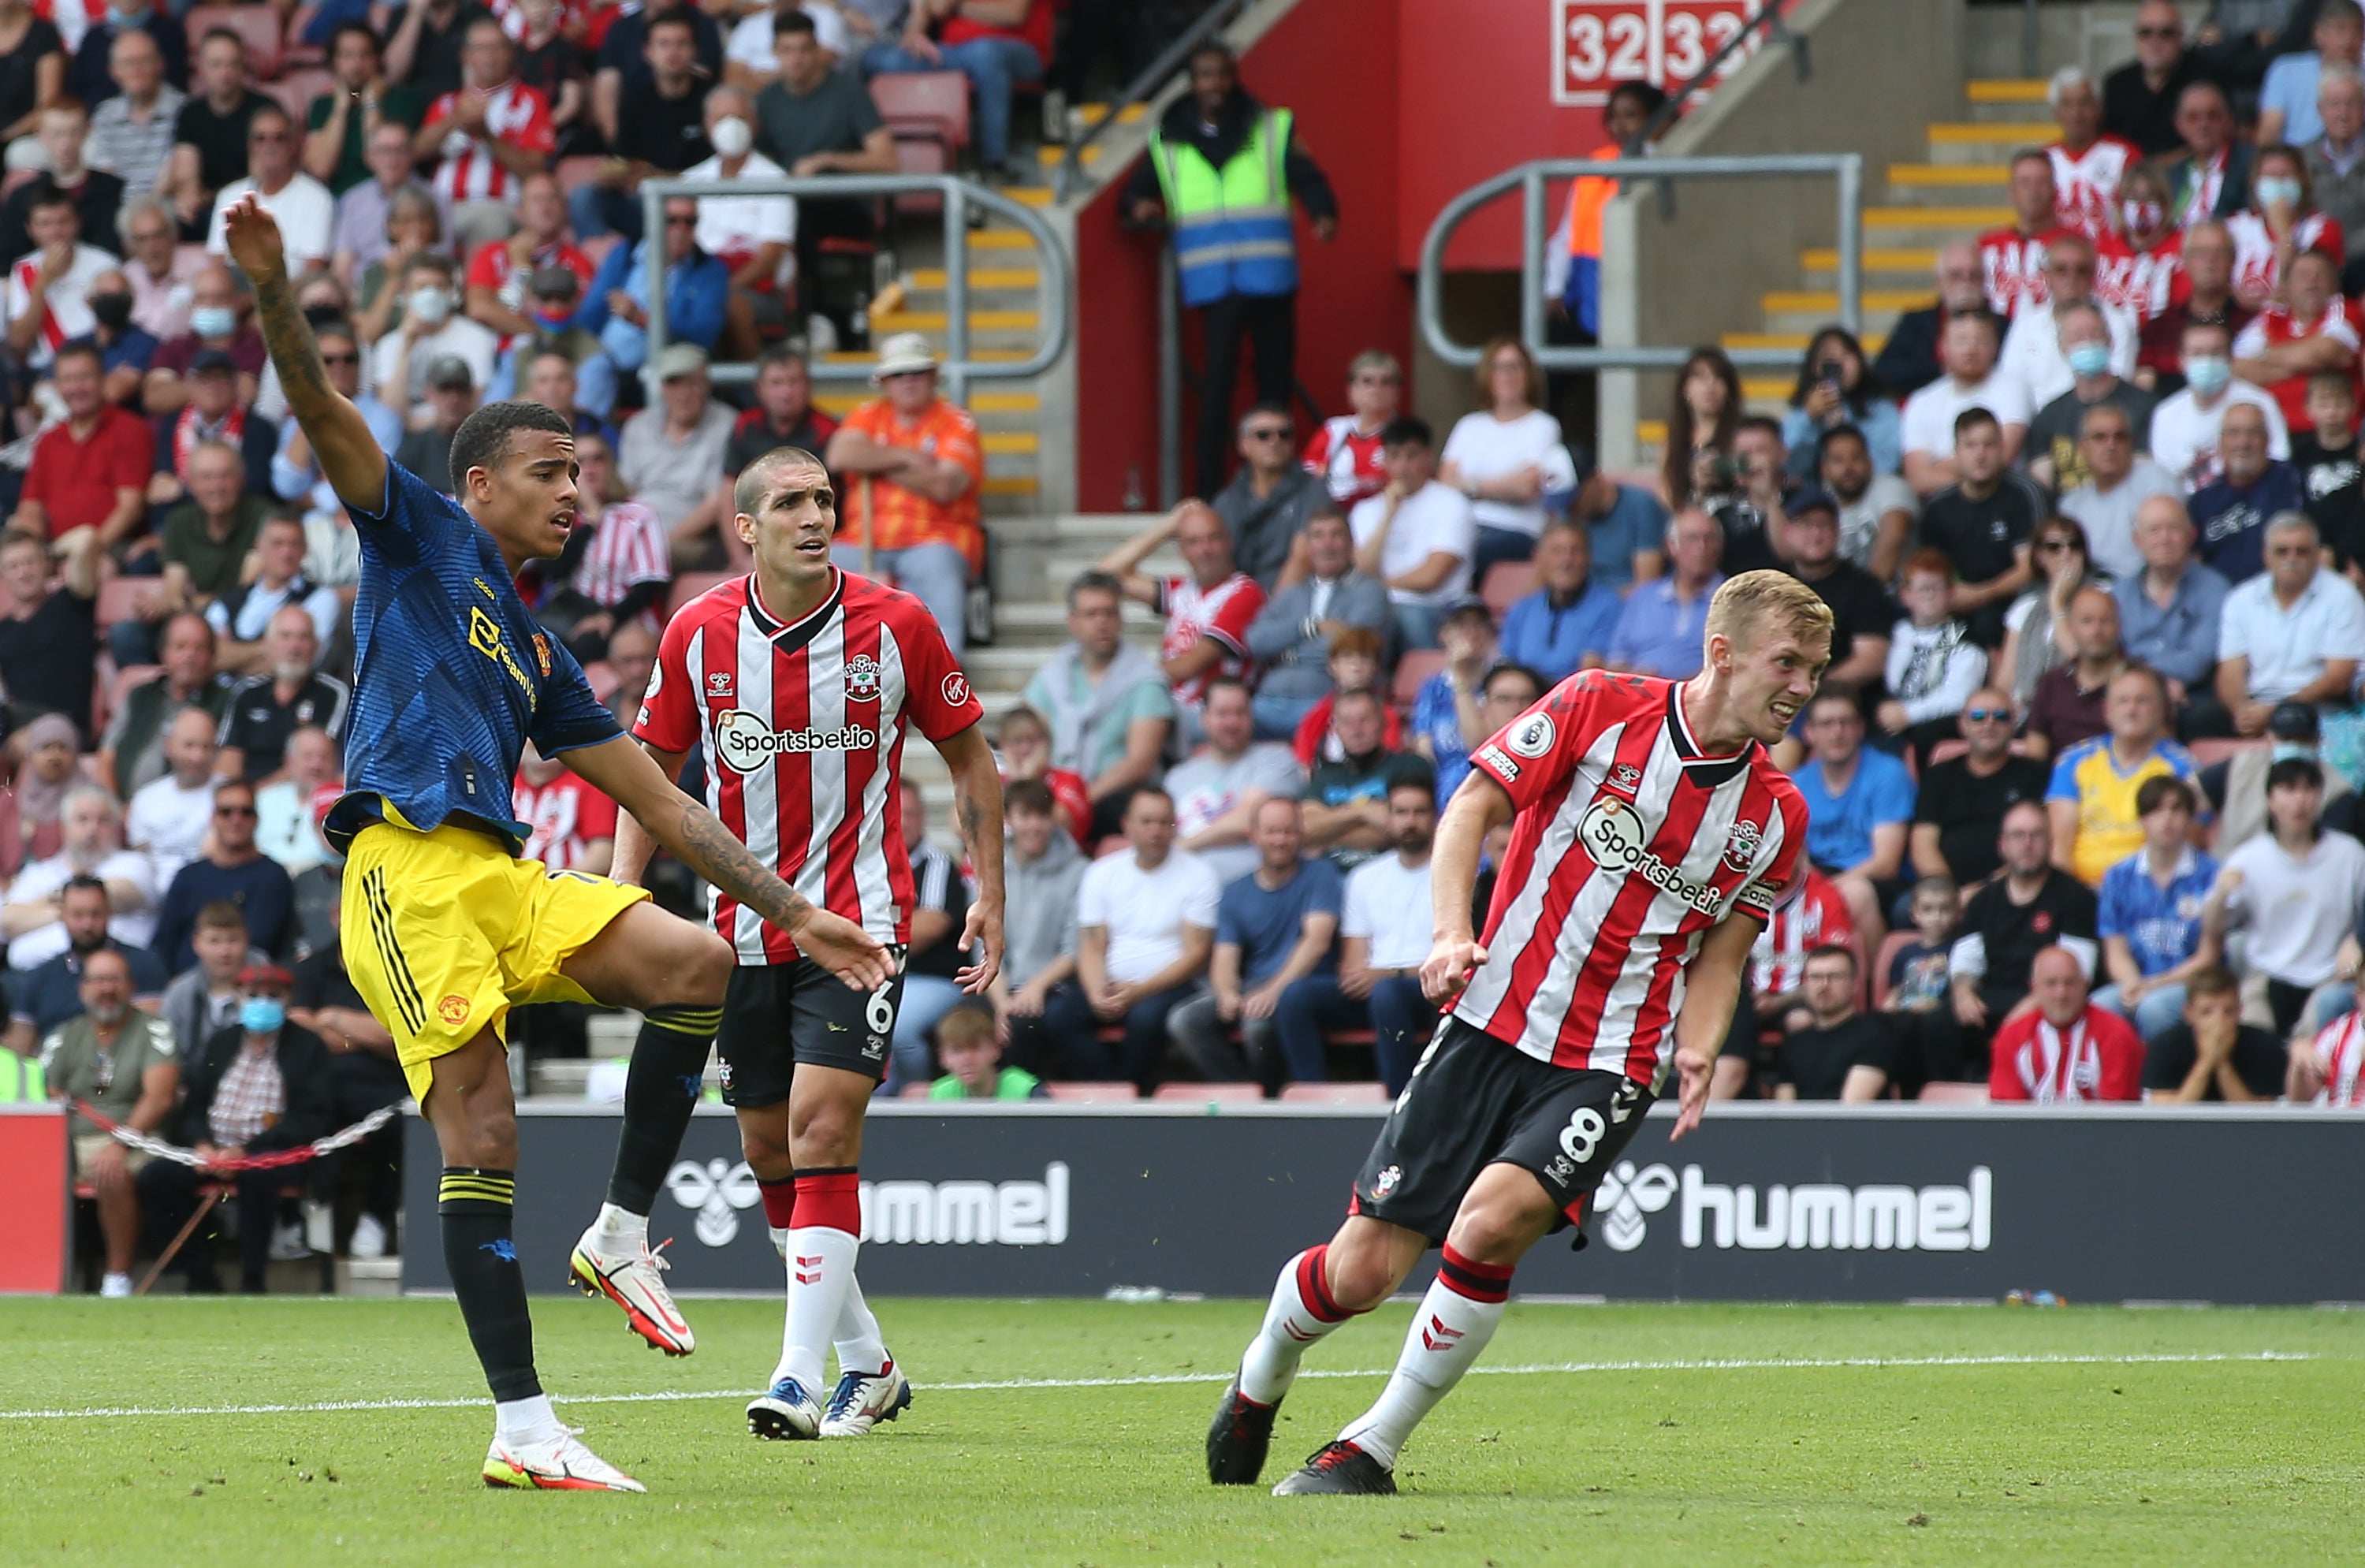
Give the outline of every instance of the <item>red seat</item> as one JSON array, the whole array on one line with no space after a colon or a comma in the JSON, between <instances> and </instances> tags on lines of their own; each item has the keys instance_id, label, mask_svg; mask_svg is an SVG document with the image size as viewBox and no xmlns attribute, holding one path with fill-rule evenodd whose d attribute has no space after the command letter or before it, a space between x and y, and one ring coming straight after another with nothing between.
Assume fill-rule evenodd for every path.
<instances>
[{"instance_id":1,"label":"red seat","mask_svg":"<svg viewBox=\"0 0 2365 1568\"><path fill-rule=\"evenodd\" d=\"M587 682L590 687L596 699L604 704L614 692L620 683L620 678L612 666L605 661L595 661L583 666Z\"/></svg>"},{"instance_id":2,"label":"red seat","mask_svg":"<svg viewBox=\"0 0 2365 1568\"><path fill-rule=\"evenodd\" d=\"M1279 1099L1284 1103L1338 1104L1385 1104L1391 1099L1384 1083L1368 1082L1294 1082L1283 1087Z\"/></svg>"},{"instance_id":3,"label":"red seat","mask_svg":"<svg viewBox=\"0 0 2365 1568\"><path fill-rule=\"evenodd\" d=\"M103 627L135 618L160 595L163 586L160 578L118 577L102 584L96 604L97 622Z\"/></svg>"},{"instance_id":4,"label":"red seat","mask_svg":"<svg viewBox=\"0 0 2365 1568\"><path fill-rule=\"evenodd\" d=\"M557 162L555 173L564 191L570 196L577 188L591 182L607 162L605 157L598 155L578 155L561 158Z\"/></svg>"},{"instance_id":5,"label":"red seat","mask_svg":"<svg viewBox=\"0 0 2365 1568\"><path fill-rule=\"evenodd\" d=\"M1931 1081L1923 1085L1917 1098L1923 1103L1986 1103L1990 1098L1986 1085L1943 1081Z\"/></svg>"},{"instance_id":6,"label":"red seat","mask_svg":"<svg viewBox=\"0 0 2365 1568\"><path fill-rule=\"evenodd\" d=\"M1083 1081L1065 1082L1054 1081L1047 1085L1051 1100L1082 1103L1098 1103L1134 1102L1139 1098L1135 1088L1130 1082Z\"/></svg>"},{"instance_id":7,"label":"red seat","mask_svg":"<svg viewBox=\"0 0 2365 1568\"><path fill-rule=\"evenodd\" d=\"M1531 562L1502 561L1491 566L1482 586L1482 597L1488 609L1499 621L1511 604L1533 591L1537 581L1536 569Z\"/></svg>"},{"instance_id":8,"label":"red seat","mask_svg":"<svg viewBox=\"0 0 2365 1568\"><path fill-rule=\"evenodd\" d=\"M237 34L245 42L250 73L256 78L266 82L278 74L284 45L281 16L276 8L267 4L238 5L202 5L191 8L182 19L193 49L207 32L219 28Z\"/></svg>"},{"instance_id":9,"label":"red seat","mask_svg":"<svg viewBox=\"0 0 2365 1568\"><path fill-rule=\"evenodd\" d=\"M1885 1006L1889 991L1888 978L1895 955L1917 939L1918 934L1911 929L1889 933L1876 956L1870 979L1873 1006L1877 1009Z\"/></svg>"},{"instance_id":10,"label":"red seat","mask_svg":"<svg viewBox=\"0 0 2365 1568\"><path fill-rule=\"evenodd\" d=\"M263 84L263 91L286 109L299 128L305 125L310 106L315 99L334 87L334 74L324 69L308 66L301 69L290 70L277 80Z\"/></svg>"},{"instance_id":11,"label":"red seat","mask_svg":"<svg viewBox=\"0 0 2365 1568\"><path fill-rule=\"evenodd\" d=\"M689 602L712 588L733 580L741 574L730 572L711 573L685 573L674 580L667 603L667 615L668 619Z\"/></svg>"},{"instance_id":12,"label":"red seat","mask_svg":"<svg viewBox=\"0 0 2365 1568\"><path fill-rule=\"evenodd\" d=\"M1959 736L1938 742L1930 751L1929 760L1932 767L1968 754L1968 743Z\"/></svg>"},{"instance_id":13,"label":"red seat","mask_svg":"<svg viewBox=\"0 0 2365 1568\"><path fill-rule=\"evenodd\" d=\"M2188 748L2197 766L2205 767L2227 760L2244 752L2266 748L2270 743L2267 738L2261 737L2249 739L2202 739L2189 743Z\"/></svg>"},{"instance_id":14,"label":"red seat","mask_svg":"<svg viewBox=\"0 0 2365 1568\"><path fill-rule=\"evenodd\" d=\"M968 78L958 71L882 73L870 79L869 92L881 118L898 134L935 135L943 140L949 153L968 145L970 139L970 103Z\"/></svg>"},{"instance_id":15,"label":"red seat","mask_svg":"<svg viewBox=\"0 0 2365 1568\"><path fill-rule=\"evenodd\" d=\"M1433 675L1444 667L1447 661L1444 653L1435 650L1410 650L1402 655L1396 669L1393 689L1393 700L1395 706L1408 713L1420 687Z\"/></svg>"},{"instance_id":16,"label":"red seat","mask_svg":"<svg viewBox=\"0 0 2365 1568\"><path fill-rule=\"evenodd\" d=\"M1251 1082L1196 1083L1177 1082L1160 1085L1151 1098L1159 1101L1188 1103L1255 1103L1263 1100L1261 1086Z\"/></svg>"}]
</instances>

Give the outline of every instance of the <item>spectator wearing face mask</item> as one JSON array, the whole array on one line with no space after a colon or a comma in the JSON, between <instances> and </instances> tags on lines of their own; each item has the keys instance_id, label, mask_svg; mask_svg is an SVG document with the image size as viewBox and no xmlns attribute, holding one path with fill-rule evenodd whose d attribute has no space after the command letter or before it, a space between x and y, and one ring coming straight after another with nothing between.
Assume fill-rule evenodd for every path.
<instances>
[{"instance_id":1,"label":"spectator wearing face mask","mask_svg":"<svg viewBox=\"0 0 2365 1568\"><path fill-rule=\"evenodd\" d=\"M428 372L441 359L455 356L468 367L473 386L487 386L492 375L499 342L493 331L455 310L454 269L450 259L430 252L412 256L403 274L404 311L402 325L379 339L372 351L374 376L379 397L416 428L433 422Z\"/></svg>"}]
</instances>

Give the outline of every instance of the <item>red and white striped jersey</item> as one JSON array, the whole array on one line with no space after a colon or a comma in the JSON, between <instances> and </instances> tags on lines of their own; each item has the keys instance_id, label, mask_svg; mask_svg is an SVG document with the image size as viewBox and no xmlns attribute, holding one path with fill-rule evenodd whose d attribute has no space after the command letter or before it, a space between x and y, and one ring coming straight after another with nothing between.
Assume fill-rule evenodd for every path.
<instances>
[{"instance_id":1,"label":"red and white striped jersey","mask_svg":"<svg viewBox=\"0 0 2365 1568\"><path fill-rule=\"evenodd\" d=\"M1263 589L1244 573L1237 572L1212 588L1202 588L1194 578L1185 576L1160 580L1158 607L1168 618L1161 645L1161 659L1172 660L1189 652L1204 638L1215 640L1226 652L1216 666L1173 687L1176 701L1194 707L1203 700L1208 683L1219 676L1245 677L1252 666L1245 643L1248 628L1267 602Z\"/></svg>"},{"instance_id":2,"label":"red and white striped jersey","mask_svg":"<svg viewBox=\"0 0 2365 1568\"><path fill-rule=\"evenodd\" d=\"M2273 294L2280 285L2280 246L2261 214L2251 208L2229 216L2224 222L2236 249L2231 288L2238 295L2257 296ZM2321 212L2312 212L2300 218L2292 230L2292 254L2310 250L2325 251L2337 265L2345 260L2345 237L2340 222Z\"/></svg>"},{"instance_id":3,"label":"red and white striped jersey","mask_svg":"<svg viewBox=\"0 0 2365 1568\"><path fill-rule=\"evenodd\" d=\"M439 95L429 110L425 122L431 127L452 119L463 95L485 99L483 139L455 128L439 144L442 160L433 177L433 191L443 207L465 201L510 201L517 182L486 149L485 137L547 155L555 150L555 130L549 104L538 90L511 79L486 92L468 87Z\"/></svg>"},{"instance_id":4,"label":"red and white striped jersey","mask_svg":"<svg viewBox=\"0 0 2365 1568\"><path fill-rule=\"evenodd\" d=\"M2057 227L2032 238L2009 226L1983 233L1977 241L1990 308L2009 318L2026 306L2042 305L2050 298L2045 270L2050 241L2067 231Z\"/></svg>"},{"instance_id":5,"label":"red and white striped jersey","mask_svg":"<svg viewBox=\"0 0 2365 1568\"><path fill-rule=\"evenodd\" d=\"M1803 857L1808 812L1796 788L1754 743L1728 756L1704 756L1682 711L1677 682L1591 669L1569 678L1471 755L1471 763L1508 792L1517 814L1482 938L1489 954L1454 1009L1462 1020L1554 1065L1620 1072L1642 1084L1655 1083L1686 985L1684 971L1709 929L1732 914L1767 922Z\"/></svg>"},{"instance_id":6,"label":"red and white striped jersey","mask_svg":"<svg viewBox=\"0 0 2365 1568\"><path fill-rule=\"evenodd\" d=\"M681 752L702 741L707 761L707 803L725 826L807 900L857 924L884 942L907 942L914 890L901 825L900 761L906 730L915 725L929 741L941 741L980 721L983 711L928 610L913 596L841 571L828 599L793 624L783 624L765 609L752 575L715 588L683 608L668 623L633 734L661 751ZM798 953L788 935L718 890L709 891L713 922L745 965L788 964Z\"/></svg>"},{"instance_id":7,"label":"red and white striped jersey","mask_svg":"<svg viewBox=\"0 0 2365 1568\"><path fill-rule=\"evenodd\" d=\"M632 588L646 581L666 581L671 577L670 546L662 525L652 508L638 501L608 502L595 526L589 543L572 578L571 587L600 605L611 607L620 602Z\"/></svg>"},{"instance_id":8,"label":"red and white striped jersey","mask_svg":"<svg viewBox=\"0 0 2365 1568\"><path fill-rule=\"evenodd\" d=\"M2302 324L2285 304L2270 304L2235 336L2231 351L2236 361L2259 358L2273 348L2320 336L2331 339L2347 351L2348 375L2354 386L2361 340L2345 302L2336 296L2315 320ZM2303 429L2312 423L2306 410L2307 387L2312 376L2299 374L2274 381L2262 388L2275 398L2287 423Z\"/></svg>"},{"instance_id":9,"label":"red and white striped jersey","mask_svg":"<svg viewBox=\"0 0 2365 1568\"><path fill-rule=\"evenodd\" d=\"M2315 1037L2315 1048L2326 1066L2325 1085L2310 1103L2314 1104L2349 1107L2365 1105L2365 1020L2353 1009L2325 1027Z\"/></svg>"},{"instance_id":10,"label":"red and white striped jersey","mask_svg":"<svg viewBox=\"0 0 2365 1568\"><path fill-rule=\"evenodd\" d=\"M521 770L513 782L513 810L516 819L530 824L531 831L521 855L524 858L541 861L552 872L578 868L592 841L604 838L612 840L617 831L618 809L612 800L576 775L563 771L544 786L534 787Z\"/></svg>"},{"instance_id":11,"label":"red and white striped jersey","mask_svg":"<svg viewBox=\"0 0 2365 1568\"><path fill-rule=\"evenodd\" d=\"M2115 1014L2090 1005L2067 1030L2057 1026L2034 1010L2001 1026L1991 1047L1990 1100L2046 1103L2139 1101L2146 1048L2131 1025Z\"/></svg>"},{"instance_id":12,"label":"red and white striped jersey","mask_svg":"<svg viewBox=\"0 0 2365 1568\"><path fill-rule=\"evenodd\" d=\"M2172 230L2151 251L2138 253L2122 237L2107 234L2096 237L2097 259L2096 296L2106 303L2133 310L2139 322L2146 322L2164 312L2174 299L2183 267L2181 230Z\"/></svg>"},{"instance_id":13,"label":"red and white striped jersey","mask_svg":"<svg viewBox=\"0 0 2365 1568\"><path fill-rule=\"evenodd\" d=\"M1777 995L1795 991L1802 984L1806 956L1823 945L1851 945L1855 934L1844 900L1833 881L1810 867L1799 894L1776 911L1771 924L1759 935L1752 952L1752 983L1760 995Z\"/></svg>"},{"instance_id":14,"label":"red and white striped jersey","mask_svg":"<svg viewBox=\"0 0 2365 1568\"><path fill-rule=\"evenodd\" d=\"M1378 428L1362 433L1356 415L1331 416L1319 427L1305 450L1302 462L1307 471L1323 479L1332 499L1344 508L1381 492L1386 485Z\"/></svg>"},{"instance_id":15,"label":"red and white striped jersey","mask_svg":"<svg viewBox=\"0 0 2365 1568\"><path fill-rule=\"evenodd\" d=\"M2065 145L2057 141L2046 148L2057 188L2056 220L2060 225L2096 239L2114 232L2113 218L2119 184L2126 168L2143 159L2140 150L2120 138L2103 134L2080 155L2072 155Z\"/></svg>"}]
</instances>

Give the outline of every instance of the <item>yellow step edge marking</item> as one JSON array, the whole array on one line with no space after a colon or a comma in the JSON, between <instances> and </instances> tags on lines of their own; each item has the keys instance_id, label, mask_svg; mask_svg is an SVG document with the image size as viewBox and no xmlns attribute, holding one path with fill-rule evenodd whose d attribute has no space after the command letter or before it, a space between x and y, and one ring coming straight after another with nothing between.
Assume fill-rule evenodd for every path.
<instances>
[{"instance_id":1,"label":"yellow step edge marking","mask_svg":"<svg viewBox=\"0 0 2365 1568\"><path fill-rule=\"evenodd\" d=\"M1044 167L1057 167L1064 162L1067 150L1062 146L1042 145L1037 148L1037 162ZM1097 142L1082 149L1080 162L1088 166L1102 156L1104 148Z\"/></svg>"},{"instance_id":2,"label":"yellow step edge marking","mask_svg":"<svg viewBox=\"0 0 2365 1568\"><path fill-rule=\"evenodd\" d=\"M1803 354L1810 342L1810 334L1784 332L1738 332L1722 334L1719 340L1721 346L1730 351L1766 349L1793 352ZM1885 334L1871 334L1861 339L1866 353L1877 355L1885 343Z\"/></svg>"},{"instance_id":3,"label":"yellow step edge marking","mask_svg":"<svg viewBox=\"0 0 2365 1568\"><path fill-rule=\"evenodd\" d=\"M1808 290L1800 291L1772 291L1761 296L1761 308L1768 313L1800 312L1836 313L1839 307L1837 292L1833 290ZM1929 290L1863 290L1862 306L1865 310L1906 310L1930 303Z\"/></svg>"},{"instance_id":4,"label":"yellow step edge marking","mask_svg":"<svg viewBox=\"0 0 2365 1568\"><path fill-rule=\"evenodd\" d=\"M1028 358L1032 351L1018 349L991 348L971 348L971 358L977 362L1015 363ZM877 364L876 353L847 351L834 351L823 356L823 363L840 365L867 365Z\"/></svg>"},{"instance_id":5,"label":"yellow step edge marking","mask_svg":"<svg viewBox=\"0 0 2365 1568\"><path fill-rule=\"evenodd\" d=\"M1933 146L1956 146L1997 144L2042 146L2058 139L2059 128L2049 122L2015 123L1956 122L1930 124L1926 129L1926 140Z\"/></svg>"},{"instance_id":6,"label":"yellow step edge marking","mask_svg":"<svg viewBox=\"0 0 2365 1568\"><path fill-rule=\"evenodd\" d=\"M1031 289L1039 286L1040 270L1033 268L973 268L969 273L969 286L974 289ZM913 290L941 291L949 286L947 271L942 268L920 268L907 274L905 281L908 288Z\"/></svg>"},{"instance_id":7,"label":"yellow step edge marking","mask_svg":"<svg viewBox=\"0 0 2365 1568\"><path fill-rule=\"evenodd\" d=\"M1929 272L1934 269L1937 247L1913 247L1893 248L1866 247L1860 253L1861 267L1867 272ZM1835 272L1839 264L1839 253L1835 249L1821 248L1801 251L1800 269L1810 272Z\"/></svg>"},{"instance_id":8,"label":"yellow step edge marking","mask_svg":"<svg viewBox=\"0 0 2365 1568\"><path fill-rule=\"evenodd\" d=\"M1898 228L1922 229L1989 229L2012 222L2014 215L2009 206L1950 207L1917 207L1899 206L1868 207L1862 214L1866 229Z\"/></svg>"},{"instance_id":9,"label":"yellow step edge marking","mask_svg":"<svg viewBox=\"0 0 2365 1568\"><path fill-rule=\"evenodd\" d=\"M1035 243L1031 236L1022 230L1007 228L988 228L970 230L967 237L967 243L971 250L1032 250Z\"/></svg>"},{"instance_id":10,"label":"yellow step edge marking","mask_svg":"<svg viewBox=\"0 0 2365 1568\"><path fill-rule=\"evenodd\" d=\"M981 433L981 445L983 453L990 455L1035 455L1039 450L1039 438L1035 431L986 431Z\"/></svg>"},{"instance_id":11,"label":"yellow step edge marking","mask_svg":"<svg viewBox=\"0 0 2365 1568\"><path fill-rule=\"evenodd\" d=\"M1040 395L1031 391L973 391L964 404L972 414L997 413L1031 414L1040 411ZM874 398L875 393L865 391L817 392L811 398L812 404L836 418Z\"/></svg>"},{"instance_id":12,"label":"yellow step edge marking","mask_svg":"<svg viewBox=\"0 0 2365 1568\"><path fill-rule=\"evenodd\" d=\"M948 325L948 314L943 311L906 311L892 313L874 313L870 323L874 333L903 331L943 331ZM1039 313L1031 310L971 310L967 315L971 332L995 330L1032 330L1039 328Z\"/></svg>"},{"instance_id":13,"label":"yellow step edge marking","mask_svg":"<svg viewBox=\"0 0 2365 1568\"><path fill-rule=\"evenodd\" d=\"M2041 103L2046 101L2046 81L2041 78L2021 79L1975 79L1967 84L1967 98L1974 104Z\"/></svg>"},{"instance_id":14,"label":"yellow step edge marking","mask_svg":"<svg viewBox=\"0 0 2365 1568\"><path fill-rule=\"evenodd\" d=\"M1636 431L1638 443L1648 446L1664 446L1666 440L1666 425L1664 420L1642 420L1637 422Z\"/></svg>"},{"instance_id":15,"label":"yellow step edge marking","mask_svg":"<svg viewBox=\"0 0 2365 1568\"><path fill-rule=\"evenodd\" d=\"M1743 382L1743 397L1754 403L1787 403L1794 388L1794 381L1785 378L1757 377L1745 377Z\"/></svg>"},{"instance_id":16,"label":"yellow step edge marking","mask_svg":"<svg viewBox=\"0 0 2365 1568\"><path fill-rule=\"evenodd\" d=\"M994 476L989 475L981 487L981 494L991 496L1033 496L1039 491L1039 480L1036 475Z\"/></svg>"},{"instance_id":17,"label":"yellow step edge marking","mask_svg":"<svg viewBox=\"0 0 2365 1568\"><path fill-rule=\"evenodd\" d=\"M2008 183L2009 172L2007 164L1971 164L1900 163L1889 165L1886 177L1890 185L1911 188L1943 186L1971 186L2003 185Z\"/></svg>"}]
</instances>

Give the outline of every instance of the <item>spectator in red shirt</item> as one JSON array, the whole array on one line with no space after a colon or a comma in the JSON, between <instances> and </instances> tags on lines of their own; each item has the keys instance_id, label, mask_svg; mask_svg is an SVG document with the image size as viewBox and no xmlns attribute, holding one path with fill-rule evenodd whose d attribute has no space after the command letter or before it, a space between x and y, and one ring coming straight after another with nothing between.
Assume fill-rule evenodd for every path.
<instances>
[{"instance_id":1,"label":"spectator in red shirt","mask_svg":"<svg viewBox=\"0 0 2365 1568\"><path fill-rule=\"evenodd\" d=\"M510 207L524 176L546 171L556 140L550 106L541 94L513 78L514 50L499 22L485 15L468 24L463 50L464 85L435 99L412 145L421 160L441 157L432 186L455 242L464 245L509 235L517 225Z\"/></svg>"},{"instance_id":2,"label":"spectator in red shirt","mask_svg":"<svg viewBox=\"0 0 2365 1568\"><path fill-rule=\"evenodd\" d=\"M85 342L62 346L54 362L54 382L69 417L38 439L17 510L7 525L59 541L83 528L95 529L98 546L111 550L122 546L126 560L153 553L157 541L146 532L145 487L153 461L154 439L145 420L106 400L102 353L95 344Z\"/></svg>"},{"instance_id":3,"label":"spectator in red shirt","mask_svg":"<svg viewBox=\"0 0 2365 1568\"><path fill-rule=\"evenodd\" d=\"M567 769L562 760L545 758L529 743L523 751L512 790L515 818L529 824L531 830L522 852L523 859L540 860L550 872L573 871L603 876L611 865L619 810L613 801Z\"/></svg>"},{"instance_id":4,"label":"spectator in red shirt","mask_svg":"<svg viewBox=\"0 0 2365 1568\"><path fill-rule=\"evenodd\" d=\"M1200 740L1199 711L1208 682L1218 676L1245 677L1251 666L1246 648L1247 631L1266 600L1262 589L1235 565L1228 532L1222 519L1204 500L1182 501L1165 520L1104 557L1096 568L1118 579L1125 595L1165 615L1167 623L1160 648L1160 663L1181 711L1183 746L1186 752ZM1172 540L1190 570L1189 576L1151 577L1138 569L1145 559Z\"/></svg>"},{"instance_id":5,"label":"spectator in red shirt","mask_svg":"<svg viewBox=\"0 0 2365 1568\"><path fill-rule=\"evenodd\" d=\"M757 458L781 446L794 447L819 455L837 428L837 421L811 404L812 380L808 363L802 352L786 343L768 347L757 361L755 389L757 406L739 416L726 449L722 486L727 491L734 487L740 472Z\"/></svg>"},{"instance_id":6,"label":"spectator in red shirt","mask_svg":"<svg viewBox=\"0 0 2365 1568\"><path fill-rule=\"evenodd\" d=\"M242 281L226 263L214 260L196 274L190 283L189 331L163 340L155 353L142 388L143 407L151 417L176 414L190 398L189 375L197 353L209 349L228 353L235 368L238 406L253 407L267 354L260 333L248 320L252 297Z\"/></svg>"},{"instance_id":7,"label":"spectator in red shirt","mask_svg":"<svg viewBox=\"0 0 2365 1568\"><path fill-rule=\"evenodd\" d=\"M565 198L555 174L530 174L517 185L518 232L505 241L489 241L478 246L469 259L465 275L465 314L500 335L504 352L515 338L534 336L538 325L525 314L527 277L544 268L562 268L576 274L578 291L588 286L597 267L568 238Z\"/></svg>"},{"instance_id":8,"label":"spectator in red shirt","mask_svg":"<svg viewBox=\"0 0 2365 1568\"><path fill-rule=\"evenodd\" d=\"M1393 355L1377 350L1359 353L1350 364L1348 394L1351 413L1325 420L1306 448L1302 458L1306 470L1323 480L1333 500L1344 509L1380 492L1386 485L1379 431L1400 413L1402 368Z\"/></svg>"},{"instance_id":9,"label":"spectator in red shirt","mask_svg":"<svg viewBox=\"0 0 2365 1568\"><path fill-rule=\"evenodd\" d=\"M2000 1027L1992 1046L1990 1090L1991 1100L2056 1103L2078 1102L2133 1102L2140 1099L2145 1047L2130 1024L2089 1002L2087 975L2079 960L2066 949L2055 946L2040 951L2032 962L2031 980L2034 1008Z\"/></svg>"},{"instance_id":10,"label":"spectator in red shirt","mask_svg":"<svg viewBox=\"0 0 2365 1568\"><path fill-rule=\"evenodd\" d=\"M995 739L1003 782L1038 778L1050 791L1056 821L1083 847L1089 850L1093 804L1087 781L1081 774L1051 766L1051 733L1048 722L1037 710L1021 704L1006 711L1000 723Z\"/></svg>"},{"instance_id":11,"label":"spectator in red shirt","mask_svg":"<svg viewBox=\"0 0 2365 1568\"><path fill-rule=\"evenodd\" d=\"M2023 305L2045 305L2050 295L2044 270L2050 241L2066 232L2056 220L2057 193L2051 157L2045 150L2033 148L2016 153L2010 165L2009 193L2014 218L2012 224L1982 233L1977 240L1990 308L2008 317L2016 314Z\"/></svg>"},{"instance_id":12,"label":"spectator in red shirt","mask_svg":"<svg viewBox=\"0 0 2365 1568\"><path fill-rule=\"evenodd\" d=\"M1052 6L1048 0L920 0L909 7L902 35L896 42L874 44L862 57L864 75L958 70L970 80L977 117L979 151L983 173L1004 183L1015 183L1018 172L1009 159L1009 118L1014 86L1040 82L1052 51Z\"/></svg>"}]
</instances>

